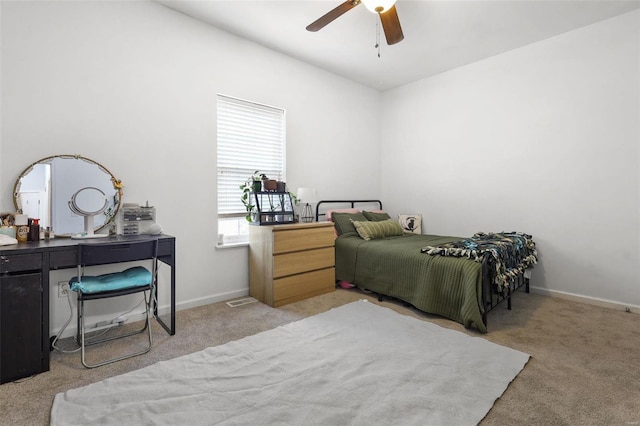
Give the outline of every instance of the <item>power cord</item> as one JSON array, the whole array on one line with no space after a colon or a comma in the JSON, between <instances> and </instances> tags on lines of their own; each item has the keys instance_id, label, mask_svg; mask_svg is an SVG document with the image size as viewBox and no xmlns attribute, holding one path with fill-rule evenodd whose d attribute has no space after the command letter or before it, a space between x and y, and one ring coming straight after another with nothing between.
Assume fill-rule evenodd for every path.
<instances>
[{"instance_id":1,"label":"power cord","mask_svg":"<svg viewBox=\"0 0 640 426\"><path fill-rule=\"evenodd\" d=\"M54 349L64 353L74 353L78 352L81 348L78 348L74 350L65 350L56 346L57 341L66 329L67 326L69 325L73 318L73 306L71 300L70 290L67 284L66 291L67 300L68 302L70 311L70 315L68 319L64 324L59 331L57 335L51 344L51 347Z\"/></svg>"},{"instance_id":2,"label":"power cord","mask_svg":"<svg viewBox=\"0 0 640 426\"><path fill-rule=\"evenodd\" d=\"M65 350L55 345L64 332L74 317L74 311L71 296L71 290L67 284L63 290L65 291L70 311L70 315L59 331L57 335L51 343L52 348L63 353L77 353L81 348L79 347L72 350ZM104 335L115 327L119 326L123 323L121 322L114 323L120 318L130 313L139 307L144 302L146 298L143 298L139 303L130 309L118 315L107 321L107 323L111 325L103 330L98 334L89 337L85 340L88 342ZM150 297L155 297L155 284L152 288ZM80 344L77 340L77 334L74 338L75 344Z\"/></svg>"}]
</instances>

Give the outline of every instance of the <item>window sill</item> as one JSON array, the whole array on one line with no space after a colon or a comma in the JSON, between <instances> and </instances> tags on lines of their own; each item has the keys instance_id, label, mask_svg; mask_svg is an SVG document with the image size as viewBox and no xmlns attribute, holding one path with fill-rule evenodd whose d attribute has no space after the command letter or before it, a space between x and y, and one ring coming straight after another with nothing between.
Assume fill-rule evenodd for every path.
<instances>
[{"instance_id":1,"label":"window sill","mask_svg":"<svg viewBox=\"0 0 640 426\"><path fill-rule=\"evenodd\" d=\"M247 247L249 246L249 242L245 241L243 242L239 242L220 244L218 244L214 247L217 249L225 249L241 247Z\"/></svg>"}]
</instances>

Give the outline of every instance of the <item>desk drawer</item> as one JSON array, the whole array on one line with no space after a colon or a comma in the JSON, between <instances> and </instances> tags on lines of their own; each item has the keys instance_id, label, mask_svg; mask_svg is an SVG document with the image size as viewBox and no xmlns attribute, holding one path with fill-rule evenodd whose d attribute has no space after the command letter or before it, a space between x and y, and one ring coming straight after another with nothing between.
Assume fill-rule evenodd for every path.
<instances>
[{"instance_id":1,"label":"desk drawer","mask_svg":"<svg viewBox=\"0 0 640 426\"><path fill-rule=\"evenodd\" d=\"M82 263L86 265L99 265L149 259L153 257L153 253L155 242L154 240L147 240L145 241L116 242L112 243L88 244L82 246Z\"/></svg>"},{"instance_id":2,"label":"desk drawer","mask_svg":"<svg viewBox=\"0 0 640 426\"><path fill-rule=\"evenodd\" d=\"M50 252L50 269L60 269L76 267L77 265L77 248L76 247L70 249L55 251Z\"/></svg>"},{"instance_id":3,"label":"desk drawer","mask_svg":"<svg viewBox=\"0 0 640 426\"><path fill-rule=\"evenodd\" d=\"M174 255L175 249L175 239L159 239L158 244L158 257L169 256Z\"/></svg>"},{"instance_id":4,"label":"desk drawer","mask_svg":"<svg viewBox=\"0 0 640 426\"><path fill-rule=\"evenodd\" d=\"M31 254L4 255L0 256L0 273L7 273L25 271L29 271L40 270L42 267L42 254L38 253Z\"/></svg>"},{"instance_id":5,"label":"desk drawer","mask_svg":"<svg viewBox=\"0 0 640 426\"><path fill-rule=\"evenodd\" d=\"M56 269L72 268L77 266L78 258L77 260L78 252L77 247L53 251L50 254L50 269ZM116 255L116 260L110 257L104 257L97 260L101 263L116 263L120 261L131 261L142 256L151 255L149 249L143 249L143 253L139 253L137 249L132 248L127 242L122 242L121 245L124 249L115 251ZM158 256L163 257L172 256L174 253L174 248L175 240L163 239L158 240Z\"/></svg>"}]
</instances>

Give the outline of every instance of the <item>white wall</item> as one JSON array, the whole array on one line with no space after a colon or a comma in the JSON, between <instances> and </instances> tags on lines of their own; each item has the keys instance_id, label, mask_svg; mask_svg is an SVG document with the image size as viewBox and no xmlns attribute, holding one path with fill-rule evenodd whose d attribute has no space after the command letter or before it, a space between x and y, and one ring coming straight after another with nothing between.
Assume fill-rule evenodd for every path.
<instances>
[{"instance_id":1,"label":"white wall","mask_svg":"<svg viewBox=\"0 0 640 426\"><path fill-rule=\"evenodd\" d=\"M424 233L467 236L479 231L522 231L532 234L538 246L540 262L533 272L532 285L544 291L584 296L601 301L640 307L640 174L640 24L640 11L635 11L386 92L382 99L383 110L381 196L392 213L423 213Z\"/></svg>"},{"instance_id":2,"label":"white wall","mask_svg":"<svg viewBox=\"0 0 640 426\"><path fill-rule=\"evenodd\" d=\"M177 297L180 308L245 295L248 291L248 248L216 250L216 93L221 93L285 108L287 112L287 175L289 187L314 186L322 199L355 195L378 197L379 150L370 147L379 145L379 93L215 29L155 3L123 1L15 2L1 1L2 78L0 160L0 211L12 210L12 184L23 169L33 161L54 154L80 154L103 164L124 183L124 201L156 205L158 221L166 232L177 237ZM68 312L65 300L53 297L52 330L58 329ZM71 276L74 271L52 272L52 285ZM359 163L351 161L356 151L362 157Z\"/></svg>"}]
</instances>

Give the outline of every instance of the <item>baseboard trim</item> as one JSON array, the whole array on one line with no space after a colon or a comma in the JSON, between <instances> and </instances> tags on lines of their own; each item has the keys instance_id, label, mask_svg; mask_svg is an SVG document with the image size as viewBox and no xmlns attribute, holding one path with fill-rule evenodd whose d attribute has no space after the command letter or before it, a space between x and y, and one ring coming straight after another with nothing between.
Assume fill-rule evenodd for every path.
<instances>
[{"instance_id":1,"label":"baseboard trim","mask_svg":"<svg viewBox=\"0 0 640 426\"><path fill-rule=\"evenodd\" d=\"M245 289L203 297L182 302L176 304L176 311L183 310L210 304L248 296L249 292L248 288ZM74 321L68 326L60 338L65 338L75 336L77 331L77 327L75 324L75 316ZM144 309L140 312L134 311L126 314L129 322L139 321L144 319ZM168 304L158 306L158 312L160 316L170 315L170 307ZM55 335L61 331L59 329L49 334L51 335ZM168 322L168 316L162 319Z\"/></svg>"},{"instance_id":2,"label":"baseboard trim","mask_svg":"<svg viewBox=\"0 0 640 426\"><path fill-rule=\"evenodd\" d=\"M640 305L626 304L609 300L591 297L565 292L532 286L530 286L531 292L548 296L555 297L566 300L578 302L612 309L640 313Z\"/></svg>"},{"instance_id":3,"label":"baseboard trim","mask_svg":"<svg viewBox=\"0 0 640 426\"><path fill-rule=\"evenodd\" d=\"M640 305L626 304L618 302L602 299L579 295L571 293L532 286L530 286L530 290L534 293L563 299L612 309L640 313ZM176 311L188 309L242 297L246 297L249 293L249 288L217 294L205 297L188 300L176 304ZM162 305L158 307L159 315L167 315L171 312L169 305ZM76 332L75 327L71 325L60 338L73 336ZM139 313L133 312L128 314L132 321L137 321L133 317Z\"/></svg>"},{"instance_id":4,"label":"baseboard trim","mask_svg":"<svg viewBox=\"0 0 640 426\"><path fill-rule=\"evenodd\" d=\"M200 298L193 299L176 303L176 311L188 309L206 305L229 300L242 297L245 297L249 295L249 288L244 289L231 291L232 292L220 293ZM170 313L170 306L168 305L159 305L158 310L159 314L163 316Z\"/></svg>"},{"instance_id":5,"label":"baseboard trim","mask_svg":"<svg viewBox=\"0 0 640 426\"><path fill-rule=\"evenodd\" d=\"M186 301L181 302L176 304L176 309L177 311L201 306L210 304L229 300L241 297L245 297L249 295L249 288L244 288L246 289L231 291L232 292L221 293L201 298L193 299ZM166 307L168 313L168 306Z\"/></svg>"}]
</instances>

